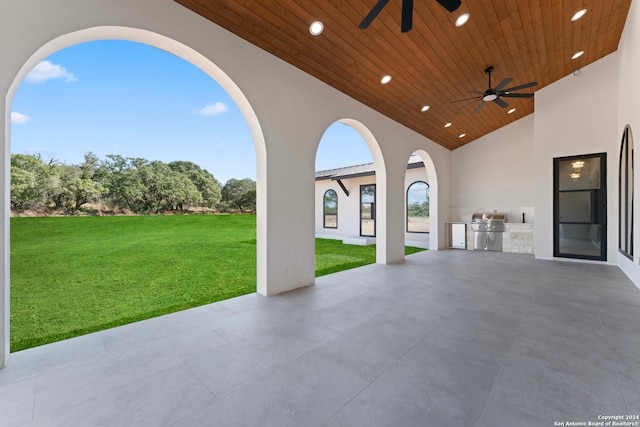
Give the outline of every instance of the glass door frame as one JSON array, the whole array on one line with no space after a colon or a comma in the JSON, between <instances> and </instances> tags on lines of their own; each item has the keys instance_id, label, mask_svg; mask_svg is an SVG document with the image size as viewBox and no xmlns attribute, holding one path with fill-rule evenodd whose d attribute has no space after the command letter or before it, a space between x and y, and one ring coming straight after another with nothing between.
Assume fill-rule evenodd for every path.
<instances>
[{"instance_id":1,"label":"glass door frame","mask_svg":"<svg viewBox=\"0 0 640 427\"><path fill-rule=\"evenodd\" d=\"M376 184L364 184L360 186L360 202L359 215L360 237L375 237L376 235ZM373 235L363 234L363 216L362 218L363 212L362 208L363 204L363 187L373 187L373 202L365 202L370 205L371 217L370 219L373 221Z\"/></svg>"},{"instance_id":2,"label":"glass door frame","mask_svg":"<svg viewBox=\"0 0 640 427\"><path fill-rule=\"evenodd\" d=\"M594 260L603 261L607 261L607 198L606 175L606 153L591 154L554 158L553 162L553 233L554 257ZM560 213L560 193L564 191L559 191L559 174L560 162L574 161L587 159L598 158L600 165L600 189L578 190L569 190L566 192L590 192L592 201L596 206L594 212L593 223L600 225L600 255L596 256L576 254L560 253L560 223L559 219Z\"/></svg>"}]
</instances>

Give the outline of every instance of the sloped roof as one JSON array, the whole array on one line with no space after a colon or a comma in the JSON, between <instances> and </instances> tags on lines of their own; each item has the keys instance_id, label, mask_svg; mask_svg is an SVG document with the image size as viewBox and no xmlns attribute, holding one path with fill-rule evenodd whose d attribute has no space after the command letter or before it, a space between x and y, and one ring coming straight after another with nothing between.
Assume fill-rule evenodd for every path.
<instances>
[{"instance_id":1,"label":"sloped roof","mask_svg":"<svg viewBox=\"0 0 640 427\"><path fill-rule=\"evenodd\" d=\"M368 164L357 165L320 171L316 171L315 176L315 180L324 180L331 179L333 180L375 175L375 170L374 163L366 163ZM424 167L424 163L419 155L412 155L408 162L407 169L422 167Z\"/></svg>"}]
</instances>

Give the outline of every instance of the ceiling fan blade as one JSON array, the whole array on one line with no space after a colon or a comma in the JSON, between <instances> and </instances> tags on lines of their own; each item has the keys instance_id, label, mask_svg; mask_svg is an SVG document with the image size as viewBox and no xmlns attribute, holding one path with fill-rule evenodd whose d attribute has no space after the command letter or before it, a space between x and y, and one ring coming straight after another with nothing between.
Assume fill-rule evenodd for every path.
<instances>
[{"instance_id":1,"label":"ceiling fan blade","mask_svg":"<svg viewBox=\"0 0 640 427\"><path fill-rule=\"evenodd\" d=\"M535 86L539 83L535 82L529 82L529 83L513 87L505 89L501 91L505 93L518 90Z\"/></svg>"},{"instance_id":2,"label":"ceiling fan blade","mask_svg":"<svg viewBox=\"0 0 640 427\"><path fill-rule=\"evenodd\" d=\"M514 79L510 78L505 78L504 80L497 85L494 89L497 91L501 90L504 87L508 84Z\"/></svg>"},{"instance_id":3,"label":"ceiling fan blade","mask_svg":"<svg viewBox=\"0 0 640 427\"><path fill-rule=\"evenodd\" d=\"M450 12L453 12L458 9L461 4L461 0L437 0L442 6Z\"/></svg>"},{"instance_id":4,"label":"ceiling fan blade","mask_svg":"<svg viewBox=\"0 0 640 427\"><path fill-rule=\"evenodd\" d=\"M455 103L464 101L473 100L478 100L482 98L479 96L475 96L473 97L460 99L452 101L451 102L451 103Z\"/></svg>"},{"instance_id":5,"label":"ceiling fan blade","mask_svg":"<svg viewBox=\"0 0 640 427\"><path fill-rule=\"evenodd\" d=\"M479 113L482 108L482 107L487 103L483 101L473 112L473 114L475 114Z\"/></svg>"},{"instance_id":6,"label":"ceiling fan blade","mask_svg":"<svg viewBox=\"0 0 640 427\"><path fill-rule=\"evenodd\" d=\"M462 106L454 110L454 112L458 112L466 108L471 105L475 104L478 101L474 99L475 100ZM483 103L484 105L484 102Z\"/></svg>"},{"instance_id":7,"label":"ceiling fan blade","mask_svg":"<svg viewBox=\"0 0 640 427\"><path fill-rule=\"evenodd\" d=\"M387 4L390 0L379 0L365 17L359 25L359 29L366 29L378 15L381 11Z\"/></svg>"},{"instance_id":8,"label":"ceiling fan blade","mask_svg":"<svg viewBox=\"0 0 640 427\"><path fill-rule=\"evenodd\" d=\"M413 6L413 0L403 0L402 5L402 10L401 31L402 33L409 32L412 28Z\"/></svg>"},{"instance_id":9,"label":"ceiling fan blade","mask_svg":"<svg viewBox=\"0 0 640 427\"><path fill-rule=\"evenodd\" d=\"M506 108L510 105L504 101L500 98L496 98L493 102L500 106L502 108Z\"/></svg>"},{"instance_id":10,"label":"ceiling fan blade","mask_svg":"<svg viewBox=\"0 0 640 427\"><path fill-rule=\"evenodd\" d=\"M531 98L535 95L534 94L528 93L510 93L508 94L504 94L500 95L501 97L512 98Z\"/></svg>"}]
</instances>

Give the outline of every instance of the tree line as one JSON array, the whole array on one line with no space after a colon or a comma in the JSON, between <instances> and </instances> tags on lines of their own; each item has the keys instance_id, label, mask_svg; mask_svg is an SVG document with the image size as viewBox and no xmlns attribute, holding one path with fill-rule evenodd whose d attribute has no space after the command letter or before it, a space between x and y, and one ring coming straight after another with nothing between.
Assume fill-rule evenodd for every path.
<instances>
[{"instance_id":1,"label":"tree line","mask_svg":"<svg viewBox=\"0 0 640 427\"><path fill-rule=\"evenodd\" d=\"M94 153L86 153L82 164L68 165L54 160L44 161L40 155L11 154L11 209L16 212L32 211L41 212L64 212L70 214L85 210L95 210L96 205L113 212L129 212L137 214L155 214L163 212L184 212L191 208L205 208L221 212L256 212L256 182L250 179L231 179L222 186L209 171L190 161L176 161L167 163L139 158L130 158L111 154L101 161Z\"/></svg>"}]
</instances>

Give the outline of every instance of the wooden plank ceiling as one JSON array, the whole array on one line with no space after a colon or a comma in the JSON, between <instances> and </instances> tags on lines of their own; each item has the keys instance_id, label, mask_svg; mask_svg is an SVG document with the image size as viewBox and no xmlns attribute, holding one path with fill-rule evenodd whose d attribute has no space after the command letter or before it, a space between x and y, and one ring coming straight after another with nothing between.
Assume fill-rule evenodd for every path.
<instances>
[{"instance_id":1,"label":"wooden plank ceiling","mask_svg":"<svg viewBox=\"0 0 640 427\"><path fill-rule=\"evenodd\" d=\"M469 91L485 91L488 86L486 68L493 65L492 87L509 76L513 78L508 88L537 80L539 86L519 92L533 92L601 58L617 49L631 0L462 0L462 6L451 14L434 0L414 0L413 29L405 34L400 31L401 0L391 0L367 30L361 30L357 26L378 0L174 0L250 42L449 149L454 149L533 112L534 99L506 99L510 108L501 108L491 101L477 114L473 114L476 104L456 112L463 103L454 104L450 101L474 96ZM323 22L325 27L321 36L311 36L308 26L316 20ZM453 23L462 13L470 13L470 21L458 28ZM588 9L583 18L572 23L572 15L582 8ZM382 86L380 79L387 74L393 76L390 83ZM572 54L585 51L579 59L571 60ZM431 106L427 112L420 111L425 104ZM512 108L517 109L511 115L506 112Z\"/></svg>"}]
</instances>

